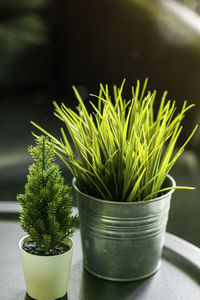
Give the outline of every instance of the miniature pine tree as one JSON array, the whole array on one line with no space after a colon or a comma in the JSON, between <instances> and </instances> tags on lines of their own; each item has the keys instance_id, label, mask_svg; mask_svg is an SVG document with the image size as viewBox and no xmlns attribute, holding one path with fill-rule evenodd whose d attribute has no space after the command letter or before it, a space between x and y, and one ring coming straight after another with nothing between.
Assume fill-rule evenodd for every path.
<instances>
[{"instance_id":1,"label":"miniature pine tree","mask_svg":"<svg viewBox=\"0 0 200 300\"><path fill-rule=\"evenodd\" d=\"M32 241L34 241L36 245L46 253L57 246L61 244L64 239L73 232L76 217L71 216L72 210L72 199L69 186L64 184L64 178L63 178L59 167L55 162L55 147L53 143L49 141L47 137L41 136L36 138L36 147L29 146L28 150L35 162L29 168L29 173L27 177L27 182L25 186L25 193L17 195L17 199L20 203L22 207L20 214L21 227L28 233Z\"/></svg>"}]
</instances>

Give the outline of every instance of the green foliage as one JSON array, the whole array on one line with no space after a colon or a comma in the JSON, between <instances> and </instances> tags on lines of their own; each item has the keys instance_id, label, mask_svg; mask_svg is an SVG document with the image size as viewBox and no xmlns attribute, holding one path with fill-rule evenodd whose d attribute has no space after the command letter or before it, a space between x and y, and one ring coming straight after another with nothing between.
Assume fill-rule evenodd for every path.
<instances>
[{"instance_id":1,"label":"green foliage","mask_svg":"<svg viewBox=\"0 0 200 300\"><path fill-rule=\"evenodd\" d=\"M55 147L53 143L49 142L48 137L41 136L36 138L36 147L29 146L28 150L35 161L29 168L29 174L27 177L27 182L25 186L25 193L17 195L17 199L20 203L22 207L20 215L21 225L23 229L28 233L33 241L42 249L46 252L58 245L63 241L65 237L69 235L73 232L75 217L71 216L72 210L72 200L69 186L64 184L64 180L58 165L54 163L55 159Z\"/></svg>"},{"instance_id":2,"label":"green foliage","mask_svg":"<svg viewBox=\"0 0 200 300\"><path fill-rule=\"evenodd\" d=\"M168 188L162 189L165 178L176 161L193 135L197 128L196 126L187 140L174 155L173 151L182 129L181 122L187 112L193 105L188 106L185 100L181 112L175 115L175 101L166 101L167 91L163 94L158 112L155 116L154 105L156 95L156 91L152 92L146 92L147 78L141 90L140 83L138 80L136 88L132 87L132 99L128 101L124 100L122 94L125 81L123 81L122 85L118 88L114 85L112 97L107 86L100 85L99 95L90 95L97 99L97 104L91 103L93 110L93 114L89 114L77 90L73 87L74 91L79 103L76 113L62 104L60 108L54 101L55 111L55 116L65 123L78 155L73 152L67 137L63 129L61 128L62 139L58 140L32 121L31 123L52 139L56 145L57 153L67 166L77 180L78 185L81 191L99 198L115 201L140 201L147 200L158 195L162 191L167 192ZM178 188L187 188L185 187L175 187Z\"/></svg>"}]
</instances>

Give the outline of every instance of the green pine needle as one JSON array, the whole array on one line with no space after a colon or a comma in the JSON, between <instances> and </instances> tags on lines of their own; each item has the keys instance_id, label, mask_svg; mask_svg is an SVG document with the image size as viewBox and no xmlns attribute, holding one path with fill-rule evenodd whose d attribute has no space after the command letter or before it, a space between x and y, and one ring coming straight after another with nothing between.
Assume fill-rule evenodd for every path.
<instances>
[{"instance_id":1,"label":"green pine needle","mask_svg":"<svg viewBox=\"0 0 200 300\"><path fill-rule=\"evenodd\" d=\"M61 174L59 167L55 162L55 146L47 137L41 136L36 138L36 146L30 146L28 150L35 162L29 168L29 173L27 178L27 182L25 186L25 193L17 195L17 199L22 207L20 214L21 226L30 236L31 240L46 253L53 249L63 241L66 237L72 233L74 228L76 217L71 216L72 210L72 199L69 186L64 184L64 180Z\"/></svg>"}]
</instances>

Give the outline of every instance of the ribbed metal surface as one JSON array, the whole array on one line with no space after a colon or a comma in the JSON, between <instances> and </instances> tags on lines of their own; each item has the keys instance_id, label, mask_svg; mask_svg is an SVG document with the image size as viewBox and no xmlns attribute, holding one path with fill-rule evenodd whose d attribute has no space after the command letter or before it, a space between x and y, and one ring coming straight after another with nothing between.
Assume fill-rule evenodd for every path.
<instances>
[{"instance_id":1,"label":"ribbed metal surface","mask_svg":"<svg viewBox=\"0 0 200 300\"><path fill-rule=\"evenodd\" d=\"M107 279L119 281L127 281L140 279L148 276L152 274L159 268L159 264L164 240L164 235L167 223L171 197L173 190L169 192L165 195L147 202L134 202L130 203L105 201L91 197L80 192L76 186L74 179L73 184L77 192L77 200L79 211L80 226L84 261L85 268L97 276ZM167 179L169 186L174 186L175 182L169 175Z\"/></svg>"}]
</instances>

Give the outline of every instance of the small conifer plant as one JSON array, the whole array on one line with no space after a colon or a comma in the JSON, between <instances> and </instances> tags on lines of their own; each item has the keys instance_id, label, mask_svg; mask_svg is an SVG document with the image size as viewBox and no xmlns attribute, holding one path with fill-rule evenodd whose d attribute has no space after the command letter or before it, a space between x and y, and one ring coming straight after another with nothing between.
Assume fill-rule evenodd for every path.
<instances>
[{"instance_id":1,"label":"small conifer plant","mask_svg":"<svg viewBox=\"0 0 200 300\"><path fill-rule=\"evenodd\" d=\"M28 150L35 162L29 168L29 173L27 177L27 182L25 186L25 193L17 195L17 199L22 207L20 214L21 228L27 232L35 247L34 251L28 251L34 254L45 255L54 255L60 252L55 250L61 249L63 240L68 236L72 234L75 224L76 216L72 216L72 200L70 187L64 184L64 179L62 176L60 168L55 162L55 147L53 143L49 141L47 137L41 136L36 138L36 146L30 146Z\"/></svg>"}]
</instances>

